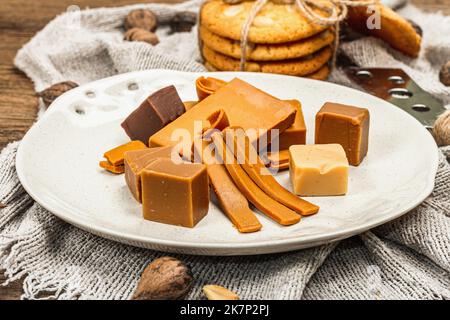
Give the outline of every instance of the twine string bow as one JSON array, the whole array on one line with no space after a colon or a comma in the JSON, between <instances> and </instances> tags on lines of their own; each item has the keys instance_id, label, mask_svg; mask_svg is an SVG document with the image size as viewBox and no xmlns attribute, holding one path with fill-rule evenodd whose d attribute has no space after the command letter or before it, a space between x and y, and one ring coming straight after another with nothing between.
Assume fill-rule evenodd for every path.
<instances>
[{"instance_id":1,"label":"twine string bow","mask_svg":"<svg viewBox=\"0 0 450 320\"><path fill-rule=\"evenodd\" d=\"M271 0L278 4L295 4L298 9L309 21L320 25L329 26L335 26L335 39L332 66L335 65L336 54L339 43L339 23L346 18L348 11L348 7L370 6L376 4L379 0L330 0L326 1L310 0ZM240 70L244 71L245 69L249 31L256 16L267 3L270 0L256 0L251 9L250 13L247 17L241 32L241 38L240 47L241 51L240 64ZM226 3L231 4L237 4L245 0L222 0ZM315 9L326 12L327 16L324 16L316 12Z\"/></svg>"}]
</instances>

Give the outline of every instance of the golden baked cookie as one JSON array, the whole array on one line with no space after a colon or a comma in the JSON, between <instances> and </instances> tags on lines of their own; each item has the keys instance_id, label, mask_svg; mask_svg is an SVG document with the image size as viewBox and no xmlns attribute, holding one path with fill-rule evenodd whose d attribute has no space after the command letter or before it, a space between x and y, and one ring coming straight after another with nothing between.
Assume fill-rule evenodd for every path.
<instances>
[{"instance_id":1,"label":"golden baked cookie","mask_svg":"<svg viewBox=\"0 0 450 320\"><path fill-rule=\"evenodd\" d=\"M205 61L204 64L205 67L208 71L213 72L222 71L224 70L220 70L211 65L208 61Z\"/></svg>"},{"instance_id":2,"label":"golden baked cookie","mask_svg":"<svg viewBox=\"0 0 450 320\"><path fill-rule=\"evenodd\" d=\"M300 12L294 5L275 4L269 1L262 9L255 18L249 32L249 41L253 43L264 43L269 44L291 42L310 37L327 29L327 26L312 23L305 17ZM220 0L214 0L206 2L202 7L200 14L201 25L219 36L235 40L240 40L241 35L241 31L254 3L253 1L233 5L227 4ZM327 15L317 10L317 12L325 16Z\"/></svg>"},{"instance_id":3,"label":"golden baked cookie","mask_svg":"<svg viewBox=\"0 0 450 320\"><path fill-rule=\"evenodd\" d=\"M330 74L330 69L329 67L326 63L324 66L314 73L303 76L303 77L312 79L317 80L326 80ZM208 62L206 61L204 64L205 68L209 71L213 72L222 71L214 67Z\"/></svg>"},{"instance_id":4,"label":"golden baked cookie","mask_svg":"<svg viewBox=\"0 0 450 320\"><path fill-rule=\"evenodd\" d=\"M327 64L325 65L317 71L311 74L310 74L303 77L316 80L325 80L329 77L330 73L330 68Z\"/></svg>"},{"instance_id":5,"label":"golden baked cookie","mask_svg":"<svg viewBox=\"0 0 450 320\"><path fill-rule=\"evenodd\" d=\"M409 22L391 9L379 3L376 7L380 14L381 29L368 29L367 24L367 20L373 13L373 11L367 10L367 7L349 7L349 12L347 17L347 21L350 26L357 31L371 35L380 38L386 42L391 46L409 56L416 57L419 55L421 44L421 37Z\"/></svg>"},{"instance_id":6,"label":"golden baked cookie","mask_svg":"<svg viewBox=\"0 0 450 320\"><path fill-rule=\"evenodd\" d=\"M250 48L248 50L247 59L250 60L260 61L281 60L304 57L332 44L334 40L334 33L328 29L318 34L306 39L288 43L280 44L255 44ZM240 42L236 40L226 39L211 32L207 29L201 26L200 31L200 36L202 40L207 46L215 51L231 57L239 59L241 55Z\"/></svg>"},{"instance_id":7,"label":"golden baked cookie","mask_svg":"<svg viewBox=\"0 0 450 320\"><path fill-rule=\"evenodd\" d=\"M301 76L313 73L321 68L325 64L326 64L332 55L332 51L330 47L327 47L314 54L303 58L297 59L263 62L250 61L246 63L246 71L255 72L276 73L290 75L296 75ZM218 70L227 71L240 71L240 62L238 59L234 59L214 51L205 45L203 45L202 53L207 62Z\"/></svg>"}]
</instances>

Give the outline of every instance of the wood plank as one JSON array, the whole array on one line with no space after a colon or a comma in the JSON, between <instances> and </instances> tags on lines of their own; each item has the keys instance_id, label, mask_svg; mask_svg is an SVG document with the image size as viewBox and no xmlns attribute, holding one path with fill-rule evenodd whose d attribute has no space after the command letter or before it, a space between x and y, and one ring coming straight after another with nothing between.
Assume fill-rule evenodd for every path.
<instances>
[{"instance_id":1,"label":"wood plank","mask_svg":"<svg viewBox=\"0 0 450 320\"><path fill-rule=\"evenodd\" d=\"M410 0L411 3L425 11L432 12L437 12L441 11L444 14L449 15L450 13L450 1L446 0Z\"/></svg>"},{"instance_id":2,"label":"wood plank","mask_svg":"<svg viewBox=\"0 0 450 320\"><path fill-rule=\"evenodd\" d=\"M0 300L15 300L19 299L22 294L23 291L22 286L22 281L19 280L12 283L11 283L6 287L0 287ZM6 280L6 276L5 278L4 274L0 274L0 284L4 283Z\"/></svg>"}]
</instances>

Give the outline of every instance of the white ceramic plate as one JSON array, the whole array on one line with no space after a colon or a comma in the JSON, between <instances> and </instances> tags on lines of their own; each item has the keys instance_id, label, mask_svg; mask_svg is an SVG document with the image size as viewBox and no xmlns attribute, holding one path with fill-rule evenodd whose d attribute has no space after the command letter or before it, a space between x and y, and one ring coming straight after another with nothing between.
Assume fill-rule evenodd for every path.
<instances>
[{"instance_id":1,"label":"white ceramic plate","mask_svg":"<svg viewBox=\"0 0 450 320\"><path fill-rule=\"evenodd\" d=\"M278 75L254 73L209 73L208 75L227 80L238 77L282 99L299 99L302 103L308 131L308 144L313 142L314 116L324 102L331 101L369 108L371 114L370 145L368 155L359 167L350 167L349 194L339 197L320 197L308 199L322 207L317 215L302 219L297 225L286 227L279 226L261 214L258 215L264 228L258 233L240 234L214 203L210 204L209 214L193 229L167 225L143 220L140 207L128 191L123 175L115 176L97 167L104 151L129 141L119 124L145 97L154 91L170 84L174 84L183 100L196 100L194 80L202 74L160 70L149 70L120 75L87 84L72 90L57 99L43 117L28 133L20 145L17 156L17 170L20 180L27 191L36 201L60 218L83 229L103 237L132 245L164 251L206 255L246 255L279 252L309 247L345 238L369 229L400 216L416 206L432 192L438 161L437 147L430 134L412 117L398 108L378 98L352 89L325 82ZM278 182L290 189L288 172L277 175Z\"/></svg>"}]
</instances>

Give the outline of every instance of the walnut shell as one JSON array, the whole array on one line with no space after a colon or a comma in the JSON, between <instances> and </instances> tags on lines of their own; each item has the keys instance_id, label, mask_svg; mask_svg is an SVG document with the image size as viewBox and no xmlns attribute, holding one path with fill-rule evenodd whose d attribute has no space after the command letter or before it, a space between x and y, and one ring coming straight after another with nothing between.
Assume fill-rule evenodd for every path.
<instances>
[{"instance_id":1,"label":"walnut shell","mask_svg":"<svg viewBox=\"0 0 450 320\"><path fill-rule=\"evenodd\" d=\"M450 61L449 61L443 65L440 71L439 76L441 82L446 86L450 86Z\"/></svg>"},{"instance_id":2,"label":"walnut shell","mask_svg":"<svg viewBox=\"0 0 450 320\"><path fill-rule=\"evenodd\" d=\"M450 110L448 110L441 114L435 122L434 125L433 131L433 135L435 139L438 146L446 146L450 145Z\"/></svg>"},{"instance_id":3,"label":"walnut shell","mask_svg":"<svg viewBox=\"0 0 450 320\"><path fill-rule=\"evenodd\" d=\"M154 13L149 10L143 9L137 9L131 11L126 17L124 21L124 27L126 31L133 28L138 28L153 32L156 30L158 22L156 17Z\"/></svg>"},{"instance_id":4,"label":"walnut shell","mask_svg":"<svg viewBox=\"0 0 450 320\"><path fill-rule=\"evenodd\" d=\"M74 82L70 81L64 81L66 82L62 82L54 84L48 88L42 91L37 93L38 96L41 97L46 107L48 108L53 101L61 95L66 92L76 87L78 87L78 84Z\"/></svg>"},{"instance_id":5,"label":"walnut shell","mask_svg":"<svg viewBox=\"0 0 450 320\"><path fill-rule=\"evenodd\" d=\"M124 39L124 40L131 41L139 41L148 43L152 45L155 45L159 43L159 41L158 37L154 33L138 28L133 28L125 32Z\"/></svg>"},{"instance_id":6,"label":"walnut shell","mask_svg":"<svg viewBox=\"0 0 450 320\"><path fill-rule=\"evenodd\" d=\"M193 278L190 268L186 266L183 262L171 257L162 257L153 261L145 268L132 299L135 300L174 300L184 298L191 288Z\"/></svg>"}]
</instances>

